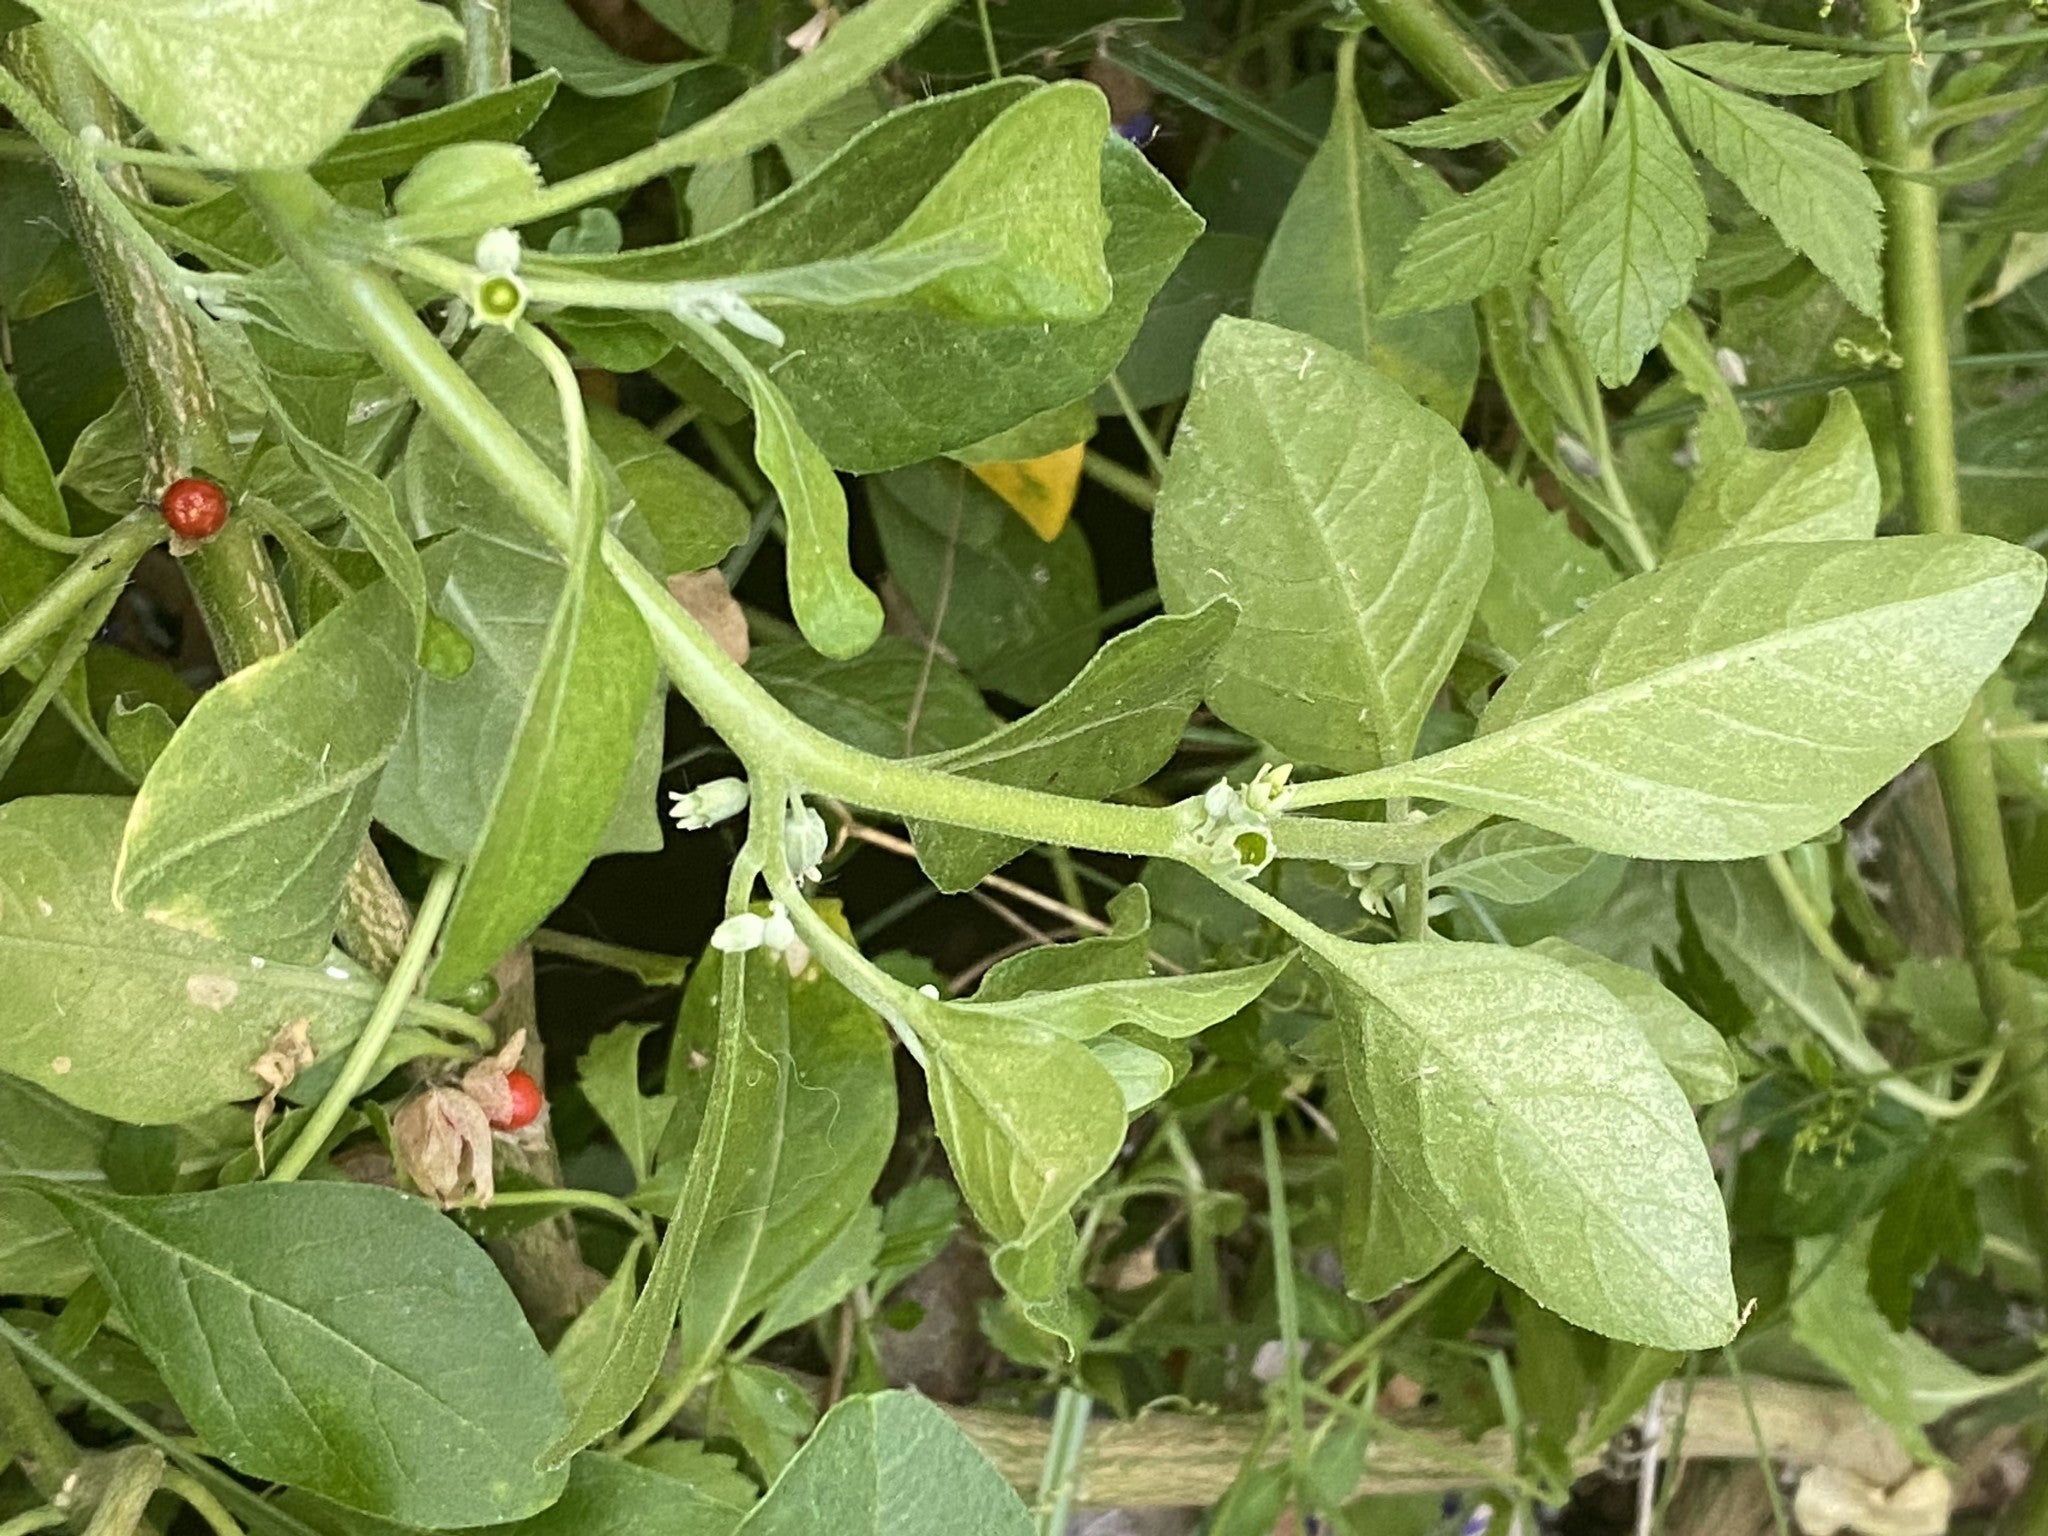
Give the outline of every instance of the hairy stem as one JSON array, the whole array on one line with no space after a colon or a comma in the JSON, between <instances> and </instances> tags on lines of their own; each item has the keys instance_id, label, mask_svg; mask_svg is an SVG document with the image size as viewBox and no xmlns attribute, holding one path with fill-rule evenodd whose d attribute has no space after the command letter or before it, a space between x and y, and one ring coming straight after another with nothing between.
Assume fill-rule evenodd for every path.
<instances>
[{"instance_id":1,"label":"hairy stem","mask_svg":"<svg viewBox=\"0 0 2048 1536\"><path fill-rule=\"evenodd\" d=\"M879 758L849 747L792 716L732 661L615 536L605 534L601 556L647 623L654 647L673 684L756 775L769 770L809 791L907 819L932 820L1029 840L1138 856L1187 856L1180 809L1104 803L966 779L915 762ZM244 179L248 193L287 252L306 271L339 316L536 530L565 552L573 547L577 525L567 488L431 335L394 283L368 263L342 255L331 199L304 173L253 173ZM1308 819L1276 827L1282 856L1365 860L1400 857L1431 830Z\"/></svg>"},{"instance_id":2,"label":"hairy stem","mask_svg":"<svg viewBox=\"0 0 2048 1536\"><path fill-rule=\"evenodd\" d=\"M1919 129L1927 109L1925 81L1910 55L1892 55L1869 90L1869 126L1873 155L1893 169L1878 176L1890 233L1885 252L1889 322L1902 365L1893 385L1901 422L1909 504L1918 530L1954 534L1964 527L1956 453L1940 231L1941 193L1913 174L1932 166L1932 147ZM2026 1171L2016 1182L2035 1255L2048 1259L2048 1071L2048 1048L2028 985L2009 961L2021 938L1983 701L1974 701L1956 733L1932 753L1950 828L1966 945L1982 1013L2008 1051L2017 1090L2008 1100L2008 1136ZM2037 1536L2048 1533L2048 1461L2038 1461L2009 1520L2011 1530ZM1866 17L1871 40L1895 44L1906 39L1911 18L1908 0L1867 0Z\"/></svg>"},{"instance_id":3,"label":"hairy stem","mask_svg":"<svg viewBox=\"0 0 2048 1536\"><path fill-rule=\"evenodd\" d=\"M183 294L172 291L152 260L134 246L135 232L118 226L103 186L78 178L64 181L67 211L101 297L142 422L148 459L144 493L153 498L173 479L195 471L230 484L236 460ZM294 638L292 621L255 520L231 517L223 529L180 562L225 673L231 673L288 649ZM73 49L46 26L19 29L6 42L6 61L68 134L91 126L115 142L124 130L119 107ZM405 939L407 907L367 840L351 872L340 926L349 950L380 972L390 969ZM106 182L130 200L148 201L148 190L135 167L115 165L106 169Z\"/></svg>"},{"instance_id":4,"label":"hairy stem","mask_svg":"<svg viewBox=\"0 0 2048 1536\"><path fill-rule=\"evenodd\" d=\"M461 91L464 96L482 95L510 84L512 70L510 0L460 0L459 13L463 28Z\"/></svg>"}]
</instances>

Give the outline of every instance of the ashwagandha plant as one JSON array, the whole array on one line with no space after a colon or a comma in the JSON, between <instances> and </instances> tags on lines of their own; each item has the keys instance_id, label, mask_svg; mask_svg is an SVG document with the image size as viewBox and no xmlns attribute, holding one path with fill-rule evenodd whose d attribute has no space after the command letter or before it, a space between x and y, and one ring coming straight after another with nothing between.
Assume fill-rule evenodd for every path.
<instances>
[{"instance_id":1,"label":"ashwagandha plant","mask_svg":"<svg viewBox=\"0 0 2048 1536\"><path fill-rule=\"evenodd\" d=\"M1212 1533L1538 1529L1587 1473L1574 1529L1942 1531L1960 1501L2048 1533L2048 1484L1955 1476L2037 1448L2048 1205L2048 652L2035 625L2048 527L2048 33L2017 0L1675 0L875 0L839 7L782 0L0 0L0 964L0 1528L314 1536L499 1526L538 1536L1060 1533L1076 1506L1200 1506ZM592 936L584 902L603 899L693 961Z\"/></svg>"}]
</instances>

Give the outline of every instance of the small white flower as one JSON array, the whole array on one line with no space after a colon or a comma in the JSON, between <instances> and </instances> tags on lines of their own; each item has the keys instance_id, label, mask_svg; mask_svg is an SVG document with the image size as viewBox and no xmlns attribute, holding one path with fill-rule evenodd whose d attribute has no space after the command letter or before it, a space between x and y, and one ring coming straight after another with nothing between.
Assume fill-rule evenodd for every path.
<instances>
[{"instance_id":1,"label":"small white flower","mask_svg":"<svg viewBox=\"0 0 2048 1536\"><path fill-rule=\"evenodd\" d=\"M789 868L799 872L803 880L814 883L821 879L820 865L828 850L830 841L823 818L817 811L800 800L793 799L788 807L783 832L784 855Z\"/></svg>"},{"instance_id":2,"label":"small white flower","mask_svg":"<svg viewBox=\"0 0 2048 1536\"><path fill-rule=\"evenodd\" d=\"M749 786L743 779L726 777L711 781L688 793L671 792L669 813L679 830L690 831L705 829L729 819L744 810L749 800Z\"/></svg>"},{"instance_id":3,"label":"small white flower","mask_svg":"<svg viewBox=\"0 0 2048 1536\"><path fill-rule=\"evenodd\" d=\"M1746 359L1739 352L1724 346L1715 350L1714 359L1716 369L1725 382L1734 387L1745 387L1749 381Z\"/></svg>"},{"instance_id":4,"label":"small white flower","mask_svg":"<svg viewBox=\"0 0 2048 1536\"><path fill-rule=\"evenodd\" d=\"M760 945L773 953L780 954L796 942L795 928L783 904L777 901L771 903L769 916L762 925Z\"/></svg>"},{"instance_id":5,"label":"small white flower","mask_svg":"<svg viewBox=\"0 0 2048 1536\"><path fill-rule=\"evenodd\" d=\"M742 954L761 946L766 926L765 920L754 913L746 912L728 917L715 928L710 939L711 947L725 954Z\"/></svg>"},{"instance_id":6,"label":"small white flower","mask_svg":"<svg viewBox=\"0 0 2048 1536\"><path fill-rule=\"evenodd\" d=\"M509 275L518 271L522 254L522 247L519 235L512 229L500 227L489 230L478 239L474 255L474 265L483 273L495 275Z\"/></svg>"}]
</instances>

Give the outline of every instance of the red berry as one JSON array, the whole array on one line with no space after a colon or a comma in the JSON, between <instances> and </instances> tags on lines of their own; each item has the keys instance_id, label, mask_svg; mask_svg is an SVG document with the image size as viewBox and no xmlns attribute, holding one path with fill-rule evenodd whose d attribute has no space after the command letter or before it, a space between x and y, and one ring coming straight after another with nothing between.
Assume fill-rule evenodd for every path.
<instances>
[{"instance_id":1,"label":"red berry","mask_svg":"<svg viewBox=\"0 0 2048 1536\"><path fill-rule=\"evenodd\" d=\"M229 512L228 498L218 485L204 478L186 477L173 482L164 493L161 503L162 516L174 534L189 541L197 542L211 537L219 532L227 520Z\"/></svg>"},{"instance_id":2,"label":"red berry","mask_svg":"<svg viewBox=\"0 0 2048 1536\"><path fill-rule=\"evenodd\" d=\"M526 1071L515 1068L505 1075L509 1104L502 1114L491 1118L492 1128L501 1131L517 1131L529 1125L540 1115L545 1103L540 1087Z\"/></svg>"}]
</instances>

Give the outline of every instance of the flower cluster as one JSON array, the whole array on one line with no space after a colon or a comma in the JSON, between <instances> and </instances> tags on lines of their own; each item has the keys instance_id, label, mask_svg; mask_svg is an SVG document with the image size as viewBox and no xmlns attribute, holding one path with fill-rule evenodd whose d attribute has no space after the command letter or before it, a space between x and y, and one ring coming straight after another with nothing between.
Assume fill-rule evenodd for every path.
<instances>
[{"instance_id":1,"label":"flower cluster","mask_svg":"<svg viewBox=\"0 0 2048 1536\"><path fill-rule=\"evenodd\" d=\"M1210 787L1200 802L1200 820L1189 827L1188 837L1201 848L1204 860L1214 869L1233 879L1250 879L1265 869L1275 855L1271 819L1283 813L1293 793L1290 787L1291 765L1266 764L1243 786L1220 781Z\"/></svg>"}]
</instances>

